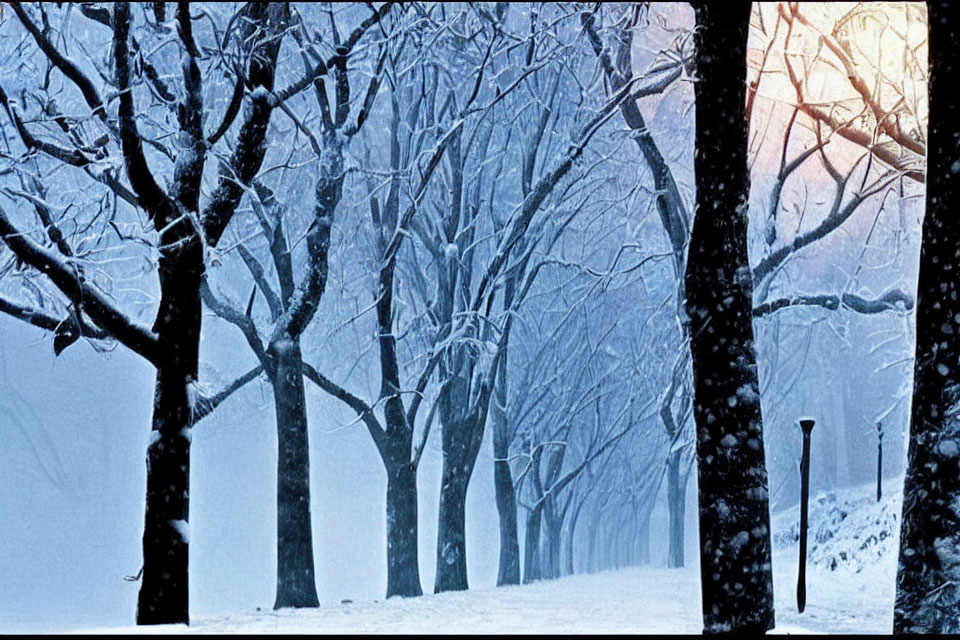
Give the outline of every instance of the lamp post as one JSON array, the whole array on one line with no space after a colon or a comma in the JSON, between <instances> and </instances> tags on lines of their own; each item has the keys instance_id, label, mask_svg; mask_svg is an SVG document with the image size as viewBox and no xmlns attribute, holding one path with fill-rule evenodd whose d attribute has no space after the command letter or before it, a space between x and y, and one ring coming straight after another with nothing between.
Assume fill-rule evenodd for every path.
<instances>
[{"instance_id":1,"label":"lamp post","mask_svg":"<svg viewBox=\"0 0 960 640\"><path fill-rule=\"evenodd\" d=\"M812 418L800 418L799 422L803 435L801 465L801 494L800 517L800 541L797 596L798 612L803 613L806 602L805 572L807 541L809 483L810 447L811 433L816 421Z\"/></svg>"},{"instance_id":2,"label":"lamp post","mask_svg":"<svg viewBox=\"0 0 960 640\"><path fill-rule=\"evenodd\" d=\"M882 446L883 430L882 421L877 421L878 445L877 474L877 482L876 489L877 487L876 498L877 502L880 502L882 497L882 491L881 487L882 481Z\"/></svg>"}]
</instances>

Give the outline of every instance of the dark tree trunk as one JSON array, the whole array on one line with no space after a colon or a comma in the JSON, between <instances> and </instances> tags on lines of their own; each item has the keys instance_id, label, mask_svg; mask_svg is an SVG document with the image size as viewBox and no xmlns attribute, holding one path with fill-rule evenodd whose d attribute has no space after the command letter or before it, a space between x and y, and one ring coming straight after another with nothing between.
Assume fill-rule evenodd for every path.
<instances>
[{"instance_id":1,"label":"dark tree trunk","mask_svg":"<svg viewBox=\"0 0 960 640\"><path fill-rule=\"evenodd\" d=\"M499 364L495 383L494 398L490 409L493 429L494 473L495 494L499 520L499 565L497 585L520 584L520 553L518 535L517 503L512 474L508 460L509 452L509 440L507 420L505 409L507 400L506 375L506 363L509 353L504 353Z\"/></svg>"},{"instance_id":2,"label":"dark tree trunk","mask_svg":"<svg viewBox=\"0 0 960 640\"><path fill-rule=\"evenodd\" d=\"M508 460L508 446L502 430L495 420L494 425L494 476L496 500L499 519L499 536L500 544L497 586L505 585L520 584L520 553L518 535L517 504L512 475Z\"/></svg>"},{"instance_id":3,"label":"dark tree trunk","mask_svg":"<svg viewBox=\"0 0 960 640\"><path fill-rule=\"evenodd\" d=\"M684 567L684 538L686 485L689 475L681 473L682 459L682 450L675 450L669 454L667 462L667 489L669 520L669 534L668 567L675 568Z\"/></svg>"},{"instance_id":4,"label":"dark tree trunk","mask_svg":"<svg viewBox=\"0 0 960 640\"><path fill-rule=\"evenodd\" d=\"M466 495L479 451L486 419L486 410L482 404L489 400L489 395L481 393L475 405L471 405L470 382L474 365L473 354L461 353L462 365L466 370L466 375L462 372L447 380L438 402L441 421L441 433L443 457L436 558L435 593L454 590L464 590L468 589L466 554L465 515Z\"/></svg>"},{"instance_id":5,"label":"dark tree trunk","mask_svg":"<svg viewBox=\"0 0 960 640\"><path fill-rule=\"evenodd\" d=\"M465 507L468 479L459 473L455 464L448 464L446 457L444 460L439 512L436 575L434 593L455 590L466 590L468 586L465 541Z\"/></svg>"},{"instance_id":6,"label":"dark tree trunk","mask_svg":"<svg viewBox=\"0 0 960 640\"><path fill-rule=\"evenodd\" d=\"M274 609L289 607L319 607L315 583L310 498L309 455L307 418L300 346L296 340L288 338L279 340L270 345L268 352L273 359L274 367L271 378L274 393L278 440L277 495L277 582Z\"/></svg>"},{"instance_id":7,"label":"dark tree trunk","mask_svg":"<svg viewBox=\"0 0 960 640\"><path fill-rule=\"evenodd\" d=\"M541 556L540 549L542 506L538 504L528 515L526 526L525 538L523 583L527 584L542 579L540 561Z\"/></svg>"},{"instance_id":8,"label":"dark tree trunk","mask_svg":"<svg viewBox=\"0 0 960 640\"><path fill-rule=\"evenodd\" d=\"M192 230L184 231L181 224L163 234L166 244L180 237L187 238L181 248L169 250L159 261L161 299L154 330L171 350L169 357L157 370L151 440L147 453L147 480L142 582L138 597L136 620L140 624L189 623L188 592L189 540L189 486L192 413L190 385L196 382L201 322L200 280L203 272L203 254L199 240Z\"/></svg>"},{"instance_id":9,"label":"dark tree trunk","mask_svg":"<svg viewBox=\"0 0 960 640\"><path fill-rule=\"evenodd\" d=\"M388 563L387 598L395 596L411 597L422 595L419 573L418 546L418 515L416 467L410 462L388 466L387 501L387 557Z\"/></svg>"},{"instance_id":10,"label":"dark tree trunk","mask_svg":"<svg viewBox=\"0 0 960 640\"><path fill-rule=\"evenodd\" d=\"M928 2L930 72L926 210L923 225L917 296L916 347L907 470L905 482L893 633L960 633L960 467L960 420L947 412L957 406L960 357L960 298L957 294L960 247L960 185L958 181L960 126L960 106L954 93L960 77L955 31L960 23L960 6L956 3Z\"/></svg>"},{"instance_id":11,"label":"dark tree trunk","mask_svg":"<svg viewBox=\"0 0 960 640\"><path fill-rule=\"evenodd\" d=\"M686 272L687 310L690 319L699 482L699 510L702 600L705 632L763 632L773 627L774 619L767 475L765 467L762 422L752 326L752 280L746 251L749 183L745 110L746 46L751 7L749 3L722 4L696 3L696 163L697 205Z\"/></svg>"},{"instance_id":12,"label":"dark tree trunk","mask_svg":"<svg viewBox=\"0 0 960 640\"><path fill-rule=\"evenodd\" d=\"M467 491L479 449L474 443L476 431L482 433L482 429L469 420L444 425L442 433L443 457L442 479L439 510L435 593L453 590L464 590L468 589L465 537L465 508Z\"/></svg>"},{"instance_id":13,"label":"dark tree trunk","mask_svg":"<svg viewBox=\"0 0 960 640\"><path fill-rule=\"evenodd\" d=\"M574 555L575 547L574 543L575 527L575 521L571 521L570 531L567 538L566 552L563 556L563 568L562 575L572 575L575 573L574 564Z\"/></svg>"}]
</instances>

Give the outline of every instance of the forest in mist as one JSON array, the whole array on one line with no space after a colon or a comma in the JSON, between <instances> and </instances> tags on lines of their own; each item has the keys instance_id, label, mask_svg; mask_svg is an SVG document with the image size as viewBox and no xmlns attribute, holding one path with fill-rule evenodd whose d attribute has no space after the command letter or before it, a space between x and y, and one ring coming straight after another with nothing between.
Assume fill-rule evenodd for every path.
<instances>
[{"instance_id":1,"label":"forest in mist","mask_svg":"<svg viewBox=\"0 0 960 640\"><path fill-rule=\"evenodd\" d=\"M817 505L860 490L896 501L883 582L895 631L960 632L960 426L956 423L959 305L954 287L960 232L956 222L957 122L948 89L958 71L950 45L959 10L944 3L536 3L0 3L0 465L0 632L177 623L253 610L318 608L546 582L640 566L693 580L702 600L684 605L705 632L774 629L774 582L805 584L807 505L795 537L778 529L804 496L814 496L811 545L825 544Z\"/></svg>"}]
</instances>

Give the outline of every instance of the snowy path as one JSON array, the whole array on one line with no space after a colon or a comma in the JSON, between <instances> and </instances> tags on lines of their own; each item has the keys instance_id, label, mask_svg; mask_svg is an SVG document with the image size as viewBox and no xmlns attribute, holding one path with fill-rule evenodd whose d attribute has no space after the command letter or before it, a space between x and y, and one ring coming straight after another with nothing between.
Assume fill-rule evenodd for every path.
<instances>
[{"instance_id":1,"label":"snowy path","mask_svg":"<svg viewBox=\"0 0 960 640\"><path fill-rule=\"evenodd\" d=\"M495 633L533 634L560 633L697 633L701 632L700 599L697 570L691 568L676 570L636 567L601 574L575 576L531 585L503 588L482 588L464 592L428 595L418 598L331 605L310 611L268 611L195 619L191 627L83 629L78 633L291 633L356 634ZM775 578L778 633L890 633L892 599L878 594L879 582L862 574L862 590L835 574L816 572L808 579L809 603L803 616L795 612L795 562L790 562L786 549L774 559L779 573Z\"/></svg>"},{"instance_id":2,"label":"snowy path","mask_svg":"<svg viewBox=\"0 0 960 640\"><path fill-rule=\"evenodd\" d=\"M683 569L637 567L591 575L580 575L528 585L502 588L484 587L461 592L385 601L360 601L350 604L329 604L317 610L261 611L195 619L189 628L181 626L137 628L79 629L78 633L287 633L362 634L487 633L541 634L552 633L678 633L699 634L701 629L699 573L694 556L691 567ZM801 615L796 610L797 542L797 508L773 515L774 550L773 563L777 633L891 633L898 538L899 495L890 495L877 504L871 485L818 494L812 498L806 611Z\"/></svg>"},{"instance_id":3,"label":"snowy path","mask_svg":"<svg viewBox=\"0 0 960 640\"><path fill-rule=\"evenodd\" d=\"M839 633L862 634L891 634L892 628L895 570L884 571L887 567L878 567L853 575L839 574L816 569L811 572L808 566L807 587L807 602L804 614L797 613L796 599L797 549L784 549L774 555L774 575L776 633Z\"/></svg>"},{"instance_id":4,"label":"snowy path","mask_svg":"<svg viewBox=\"0 0 960 640\"><path fill-rule=\"evenodd\" d=\"M529 585L501 588L484 588L408 599L326 606L314 611L270 611L195 620L191 627L88 629L80 633L196 632L201 633L607 633L699 633L701 629L699 588L695 571L646 568L631 568L620 571L570 577Z\"/></svg>"}]
</instances>

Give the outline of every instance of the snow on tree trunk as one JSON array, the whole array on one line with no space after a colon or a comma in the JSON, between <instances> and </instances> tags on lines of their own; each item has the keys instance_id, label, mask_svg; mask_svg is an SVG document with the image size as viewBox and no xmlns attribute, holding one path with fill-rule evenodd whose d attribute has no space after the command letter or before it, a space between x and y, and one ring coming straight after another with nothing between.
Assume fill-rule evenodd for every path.
<instances>
[{"instance_id":1,"label":"snow on tree trunk","mask_svg":"<svg viewBox=\"0 0 960 640\"><path fill-rule=\"evenodd\" d=\"M705 633L748 631L763 632L774 626L770 525L759 391L752 325L752 284L746 245L749 182L745 109L746 46L751 4L722 5L699 3L696 7L696 164L697 206L686 269L687 312L690 318L699 488L702 602Z\"/></svg>"},{"instance_id":2,"label":"snow on tree trunk","mask_svg":"<svg viewBox=\"0 0 960 640\"><path fill-rule=\"evenodd\" d=\"M960 422L956 418L960 317L960 300L957 295L958 266L960 254L960 183L957 178L960 171L960 108L953 91L960 79L955 30L960 22L960 4L943 2L928 2L930 75L929 96L930 127L928 136L926 213L923 222L917 296L916 346L907 469L905 481L893 633L960 633L960 443Z\"/></svg>"},{"instance_id":3,"label":"snow on tree trunk","mask_svg":"<svg viewBox=\"0 0 960 640\"><path fill-rule=\"evenodd\" d=\"M183 528L173 523L189 523L190 429L193 419L189 386L197 380L201 311L199 284L203 269L202 247L192 229L184 231L182 223L164 233L164 241L170 245L181 233L186 240L176 248L166 250L159 260L161 299L153 331L172 349L164 364L157 369L151 442L147 451L147 480L145 520L143 538L143 570L136 615L137 624L189 623L188 593L189 540L182 535Z\"/></svg>"},{"instance_id":4,"label":"snow on tree trunk","mask_svg":"<svg viewBox=\"0 0 960 640\"><path fill-rule=\"evenodd\" d=\"M271 344L268 352L275 362L271 378L274 394L278 441L277 482L277 579L274 609L289 607L319 607L315 583L311 518L308 431L300 347L296 340L285 338Z\"/></svg>"}]
</instances>

